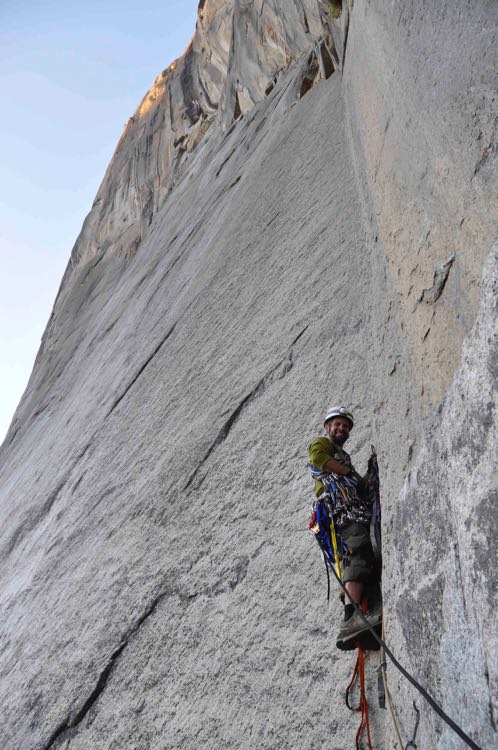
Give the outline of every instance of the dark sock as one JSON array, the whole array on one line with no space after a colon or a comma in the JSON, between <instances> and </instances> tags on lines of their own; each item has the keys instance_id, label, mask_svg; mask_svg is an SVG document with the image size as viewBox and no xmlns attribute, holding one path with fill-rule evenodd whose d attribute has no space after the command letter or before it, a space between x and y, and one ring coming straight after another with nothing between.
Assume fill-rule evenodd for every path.
<instances>
[{"instance_id":1,"label":"dark sock","mask_svg":"<svg viewBox=\"0 0 498 750\"><path fill-rule=\"evenodd\" d=\"M348 621L354 613L355 609L353 605L354 604L346 604L344 610L344 621Z\"/></svg>"}]
</instances>

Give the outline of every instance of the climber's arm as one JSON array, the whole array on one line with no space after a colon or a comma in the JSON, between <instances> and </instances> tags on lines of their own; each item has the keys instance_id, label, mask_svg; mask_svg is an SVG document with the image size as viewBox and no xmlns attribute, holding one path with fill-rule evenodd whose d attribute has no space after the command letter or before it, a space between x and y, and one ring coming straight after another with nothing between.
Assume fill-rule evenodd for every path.
<instances>
[{"instance_id":1,"label":"climber's arm","mask_svg":"<svg viewBox=\"0 0 498 750\"><path fill-rule=\"evenodd\" d=\"M329 458L326 462L322 467L323 471L340 475L346 475L350 473L351 469L347 466L343 465L333 458Z\"/></svg>"},{"instance_id":2,"label":"climber's arm","mask_svg":"<svg viewBox=\"0 0 498 750\"><path fill-rule=\"evenodd\" d=\"M330 441L325 437L318 437L309 446L309 453L310 463L322 471L328 473L332 473L340 475L347 475L352 469L340 463L330 455Z\"/></svg>"}]
</instances>

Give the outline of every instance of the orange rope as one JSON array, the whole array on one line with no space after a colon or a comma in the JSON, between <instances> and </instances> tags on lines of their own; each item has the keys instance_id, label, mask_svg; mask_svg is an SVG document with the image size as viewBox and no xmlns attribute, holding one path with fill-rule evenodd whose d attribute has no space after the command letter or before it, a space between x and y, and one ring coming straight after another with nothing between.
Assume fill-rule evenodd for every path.
<instances>
[{"instance_id":1,"label":"orange rope","mask_svg":"<svg viewBox=\"0 0 498 750\"><path fill-rule=\"evenodd\" d=\"M359 642L357 643L358 654L352 677L346 691L346 704L351 711L361 713L361 721L356 734L356 746L357 750L361 750L361 739L365 730L367 736L368 750L373 750L371 738L368 713L369 709L366 696L365 683L365 653ZM359 706L353 707L350 702L350 694L357 680L359 684L360 696Z\"/></svg>"}]
</instances>

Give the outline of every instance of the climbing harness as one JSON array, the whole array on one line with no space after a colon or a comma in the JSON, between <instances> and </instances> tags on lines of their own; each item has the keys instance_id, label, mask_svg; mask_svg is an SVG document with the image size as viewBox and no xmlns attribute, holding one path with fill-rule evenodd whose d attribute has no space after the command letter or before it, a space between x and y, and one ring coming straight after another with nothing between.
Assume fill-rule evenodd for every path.
<instances>
[{"instance_id":1,"label":"climbing harness","mask_svg":"<svg viewBox=\"0 0 498 750\"><path fill-rule=\"evenodd\" d=\"M357 646L358 654L352 677L346 690L346 694L345 698L347 707L353 712L357 712L361 714L361 720L356 735L356 750L361 750L361 740L364 733L366 733L368 746L368 750L373 750L369 723L368 704L366 696L365 683L365 651L358 641ZM358 681L360 698L358 706L353 706L351 700L351 694L354 687Z\"/></svg>"}]
</instances>

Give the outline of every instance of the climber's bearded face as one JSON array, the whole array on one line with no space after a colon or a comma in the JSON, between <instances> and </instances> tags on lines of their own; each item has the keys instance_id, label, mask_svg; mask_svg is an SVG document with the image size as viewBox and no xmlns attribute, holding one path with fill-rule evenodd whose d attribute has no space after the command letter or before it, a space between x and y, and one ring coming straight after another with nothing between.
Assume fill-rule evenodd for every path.
<instances>
[{"instance_id":1,"label":"climber's bearded face","mask_svg":"<svg viewBox=\"0 0 498 750\"><path fill-rule=\"evenodd\" d=\"M342 417L335 417L324 424L325 431L329 437L335 444L340 445L344 444L349 437L350 431L350 424L348 420Z\"/></svg>"}]
</instances>

